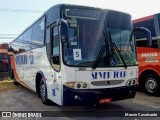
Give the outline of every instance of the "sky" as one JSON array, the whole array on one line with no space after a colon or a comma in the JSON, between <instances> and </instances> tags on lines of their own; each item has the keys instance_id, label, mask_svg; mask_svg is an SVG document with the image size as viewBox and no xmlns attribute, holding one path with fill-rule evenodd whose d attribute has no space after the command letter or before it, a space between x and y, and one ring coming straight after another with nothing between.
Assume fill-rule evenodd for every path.
<instances>
[{"instance_id":1,"label":"sky","mask_svg":"<svg viewBox=\"0 0 160 120\"><path fill-rule=\"evenodd\" d=\"M134 19L135 19L154 14L159 13L160 13L160 0L0 0L0 43L10 42L17 36L22 33L24 29L25 29L31 24L38 18L48 9L52 6L53 6L57 4L64 3L80 5L90 6L115 10L121 11L124 12L131 14L133 20ZM20 10L30 10L29 12L19 11ZM6 39L9 38L10 36L10 39Z\"/></svg>"}]
</instances>

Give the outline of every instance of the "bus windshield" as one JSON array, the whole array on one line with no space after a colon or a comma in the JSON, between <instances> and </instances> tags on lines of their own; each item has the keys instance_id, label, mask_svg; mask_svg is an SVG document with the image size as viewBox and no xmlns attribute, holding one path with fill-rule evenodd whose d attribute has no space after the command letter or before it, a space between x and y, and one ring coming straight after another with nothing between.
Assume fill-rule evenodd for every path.
<instances>
[{"instance_id":1,"label":"bus windshield","mask_svg":"<svg viewBox=\"0 0 160 120\"><path fill-rule=\"evenodd\" d=\"M104 35L105 33L109 31L112 41L116 46L118 48L118 52L120 53L124 60L127 66L132 65L136 65L136 59L135 46L133 37L131 37L131 24L132 23L128 22L130 18L126 15L122 14L122 16L116 16L116 13L112 14L114 11L111 12L91 10L66 9L64 13L64 17L67 22L69 26L69 29L68 34L69 38L68 43L63 44L63 60L66 65L71 66L86 67L90 67L94 66L96 60L99 53L103 54L101 59L97 66L98 67L120 66L124 66L124 63L123 63L121 58L117 52L117 51L112 49L111 43L109 41L109 37ZM105 50L104 53L100 53L102 46L105 46ZM120 17L118 21L114 18L115 16ZM105 27L104 21L105 19L106 25ZM125 20L120 20L123 18ZM104 30L107 28L107 31ZM105 16L104 18L103 20L103 16Z\"/></svg>"}]
</instances>

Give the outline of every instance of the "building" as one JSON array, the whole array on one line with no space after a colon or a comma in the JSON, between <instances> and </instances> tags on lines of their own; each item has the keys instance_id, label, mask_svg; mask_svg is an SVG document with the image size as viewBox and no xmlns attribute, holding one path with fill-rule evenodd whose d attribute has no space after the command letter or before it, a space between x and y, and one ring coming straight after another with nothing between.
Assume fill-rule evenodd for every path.
<instances>
[{"instance_id":1,"label":"building","mask_svg":"<svg viewBox=\"0 0 160 120\"><path fill-rule=\"evenodd\" d=\"M9 59L8 52L8 44L4 43L5 44L0 44L0 72L7 72L8 70L8 57Z\"/></svg>"}]
</instances>

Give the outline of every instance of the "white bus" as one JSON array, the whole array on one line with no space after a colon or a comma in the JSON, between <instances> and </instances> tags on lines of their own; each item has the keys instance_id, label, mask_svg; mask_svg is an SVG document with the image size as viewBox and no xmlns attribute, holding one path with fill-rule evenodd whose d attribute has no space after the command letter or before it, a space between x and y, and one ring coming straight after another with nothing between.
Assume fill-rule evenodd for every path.
<instances>
[{"instance_id":1,"label":"white bus","mask_svg":"<svg viewBox=\"0 0 160 120\"><path fill-rule=\"evenodd\" d=\"M132 27L131 16L128 14L116 11L91 7L83 6L59 4L52 7L44 13L44 15L28 28L10 44L9 50L15 52L11 59L12 67L12 76L14 84L19 83L28 88L38 93L43 103L48 104L50 100L59 105L83 104L102 103L130 98L134 98L136 91L137 69L137 65L134 34L132 34Z\"/></svg>"}]
</instances>

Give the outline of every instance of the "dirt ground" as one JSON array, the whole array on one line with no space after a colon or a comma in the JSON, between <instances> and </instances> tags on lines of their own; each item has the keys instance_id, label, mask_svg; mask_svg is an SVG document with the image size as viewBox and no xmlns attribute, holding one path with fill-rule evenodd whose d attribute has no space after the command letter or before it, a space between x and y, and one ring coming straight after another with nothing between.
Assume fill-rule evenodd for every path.
<instances>
[{"instance_id":1,"label":"dirt ground","mask_svg":"<svg viewBox=\"0 0 160 120\"><path fill-rule=\"evenodd\" d=\"M7 91L8 90L16 89L18 87L13 84L13 80L12 80L8 78L9 79L1 80L0 81L0 93L3 92Z\"/></svg>"}]
</instances>

